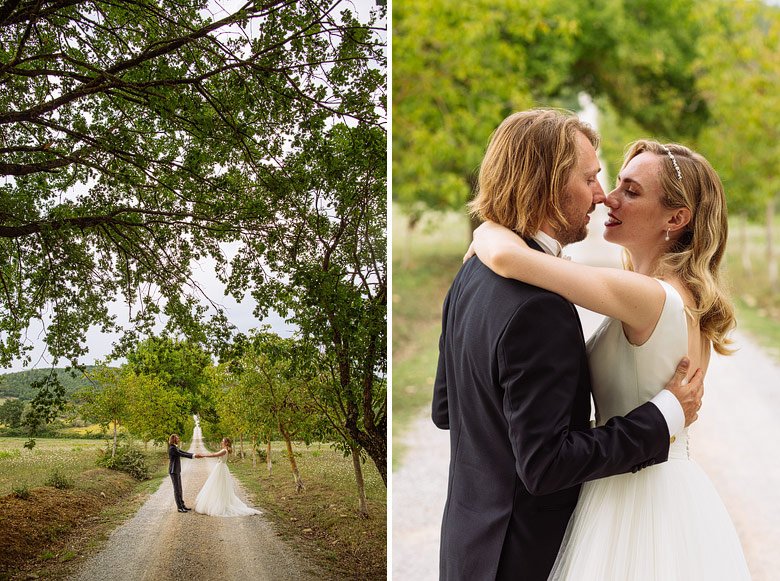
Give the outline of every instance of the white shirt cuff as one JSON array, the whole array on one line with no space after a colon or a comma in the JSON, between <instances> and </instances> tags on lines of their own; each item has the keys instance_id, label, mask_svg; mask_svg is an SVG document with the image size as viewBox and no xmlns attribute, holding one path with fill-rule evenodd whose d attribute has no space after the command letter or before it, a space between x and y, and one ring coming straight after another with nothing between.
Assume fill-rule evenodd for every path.
<instances>
[{"instance_id":1,"label":"white shirt cuff","mask_svg":"<svg viewBox=\"0 0 780 581\"><path fill-rule=\"evenodd\" d=\"M670 436L674 436L683 430L685 426L685 418L682 407L677 398L672 392L666 389L662 389L657 395L650 400L657 407L664 417L668 427Z\"/></svg>"}]
</instances>

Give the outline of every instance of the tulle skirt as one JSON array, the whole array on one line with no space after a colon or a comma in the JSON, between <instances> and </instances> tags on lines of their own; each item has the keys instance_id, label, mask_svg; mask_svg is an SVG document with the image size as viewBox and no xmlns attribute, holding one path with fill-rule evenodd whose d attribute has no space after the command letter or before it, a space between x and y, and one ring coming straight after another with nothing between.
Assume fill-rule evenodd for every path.
<instances>
[{"instance_id":1,"label":"tulle skirt","mask_svg":"<svg viewBox=\"0 0 780 581\"><path fill-rule=\"evenodd\" d=\"M244 516L256 514L262 514L258 510L248 507L235 495L233 480L225 462L219 461L212 471L196 498L194 508L196 512L213 516L227 517Z\"/></svg>"},{"instance_id":2,"label":"tulle skirt","mask_svg":"<svg viewBox=\"0 0 780 581\"><path fill-rule=\"evenodd\" d=\"M624 474L585 483L550 577L550 581L731 581L750 580L750 575L736 531L721 500L709 479L696 463L686 458L670 458L668 462L648 467L635 474Z\"/></svg>"}]
</instances>

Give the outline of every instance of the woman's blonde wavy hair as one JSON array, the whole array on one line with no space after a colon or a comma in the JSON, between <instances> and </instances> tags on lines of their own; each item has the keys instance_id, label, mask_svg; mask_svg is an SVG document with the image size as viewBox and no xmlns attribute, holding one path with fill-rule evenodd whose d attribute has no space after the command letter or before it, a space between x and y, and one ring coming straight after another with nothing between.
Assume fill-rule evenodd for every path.
<instances>
[{"instance_id":1,"label":"woman's blonde wavy hair","mask_svg":"<svg viewBox=\"0 0 780 581\"><path fill-rule=\"evenodd\" d=\"M535 235L546 220L557 231L566 230L569 226L562 209L562 198L565 194L565 188L577 163L577 133L583 133L597 149L599 142L599 136L590 126L578 119L574 113L559 109L534 109L509 115L499 126L492 135L480 168L475 198L467 205L471 214L482 220L490 220L506 227L526 238Z\"/></svg>"},{"instance_id":2,"label":"woman's blonde wavy hair","mask_svg":"<svg viewBox=\"0 0 780 581\"><path fill-rule=\"evenodd\" d=\"M725 250L728 234L727 209L724 189L718 174L703 156L682 145L671 143L664 146L654 140L639 140L629 144L623 167L633 158L644 152L654 153L662 158L659 175L663 194L662 203L667 209L687 208L691 213L691 219L680 237L674 241L659 261L654 276L663 277L673 273L680 278L693 295L696 305L691 311L698 321L702 332L719 354L731 354L734 350L728 346L733 342L726 336L736 325L734 309L720 275L720 266ZM678 177L676 168L664 147L675 157L682 179ZM633 269L628 254L624 253L625 268Z\"/></svg>"}]
</instances>

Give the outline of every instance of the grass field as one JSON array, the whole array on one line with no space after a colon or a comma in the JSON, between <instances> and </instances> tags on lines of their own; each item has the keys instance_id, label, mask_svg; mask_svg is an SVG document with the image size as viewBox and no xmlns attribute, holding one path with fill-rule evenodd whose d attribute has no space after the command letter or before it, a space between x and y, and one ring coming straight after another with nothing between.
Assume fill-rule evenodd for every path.
<instances>
[{"instance_id":1,"label":"grass field","mask_svg":"<svg viewBox=\"0 0 780 581\"><path fill-rule=\"evenodd\" d=\"M407 229L405 217L395 210L393 221L393 287L392 336L393 460L394 468L402 461L404 450L401 441L411 419L428 412L437 362L441 307L448 288L458 269L468 241L468 225L465 218L454 214L431 214L411 232ZM743 268L740 253L740 234L737 224L730 226L730 241L726 258L726 274L737 306L738 328L754 337L766 350L780 361L780 292L773 292L769 285L764 244L764 231L762 225L749 225L747 238L752 267L749 272Z\"/></svg>"},{"instance_id":2,"label":"grass field","mask_svg":"<svg viewBox=\"0 0 780 581\"><path fill-rule=\"evenodd\" d=\"M0 555L0 579L8 578L10 572L24 572L29 578L66 579L79 561L101 546L112 530L135 511L166 475L167 457L165 449L150 447L147 455L153 476L151 480L139 483L126 474L96 467L97 451L106 445L103 440L37 438L33 450L23 449L24 438L0 438L0 544L4 548ZM73 484L72 488L59 489L44 485L54 470ZM27 496L19 496L22 490Z\"/></svg>"},{"instance_id":3,"label":"grass field","mask_svg":"<svg viewBox=\"0 0 780 581\"><path fill-rule=\"evenodd\" d=\"M9 494L14 486L26 485L31 488L41 486L55 469L67 477L78 481L82 473L93 468L98 457L98 449L105 446L103 440L59 439L37 438L35 447L31 450L23 448L26 438L0 438L0 495Z\"/></svg>"},{"instance_id":4,"label":"grass field","mask_svg":"<svg viewBox=\"0 0 780 581\"><path fill-rule=\"evenodd\" d=\"M55 470L67 478L74 480L76 487L89 487L89 482L80 477L84 472L95 468L100 449L106 449L106 439L38 438L35 446L31 451L23 447L28 438L0 438L0 496L10 493L13 487L24 485L30 488L43 486L51 474ZM153 473L167 458L167 448L149 445L146 450L150 458Z\"/></svg>"},{"instance_id":5,"label":"grass field","mask_svg":"<svg viewBox=\"0 0 780 581\"><path fill-rule=\"evenodd\" d=\"M421 409L430 404L438 356L438 341L441 328L441 308L449 285L460 267L463 255L467 249L468 223L463 217L453 214L432 216L418 223L413 233L408 230L403 216L396 212L393 221L393 272L392 331L393 463L396 467L403 453L403 445L399 442L411 419L418 416Z\"/></svg>"},{"instance_id":6,"label":"grass field","mask_svg":"<svg viewBox=\"0 0 780 581\"><path fill-rule=\"evenodd\" d=\"M746 269L741 256L742 233L738 224L734 221L730 226L730 242L726 257L727 279L731 287L737 308L738 322L738 329L745 331L755 338L776 360L780 361L780 288L773 290L769 280L765 243L765 227L757 224L750 224L747 229L747 241L750 267ZM780 254L780 247L775 251Z\"/></svg>"},{"instance_id":7,"label":"grass field","mask_svg":"<svg viewBox=\"0 0 780 581\"><path fill-rule=\"evenodd\" d=\"M345 458L326 444L296 445L294 449L300 473L306 487L303 493L296 492L283 442L273 442L272 449L273 470L269 477L265 462L258 462L254 468L250 459L231 459L230 470L253 496L257 505L276 526L276 530L294 546L329 572L328 578L338 579L373 580L386 579L386 489L378 472L369 460L363 466L370 517L366 520L358 515L358 500L351 458Z\"/></svg>"}]
</instances>

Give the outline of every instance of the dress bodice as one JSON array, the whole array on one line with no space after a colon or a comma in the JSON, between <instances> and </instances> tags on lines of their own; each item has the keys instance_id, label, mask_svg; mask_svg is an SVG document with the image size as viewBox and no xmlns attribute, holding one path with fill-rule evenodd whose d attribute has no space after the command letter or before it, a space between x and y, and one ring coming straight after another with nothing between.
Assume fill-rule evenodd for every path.
<instances>
[{"instance_id":1,"label":"dress bodice","mask_svg":"<svg viewBox=\"0 0 780 581\"><path fill-rule=\"evenodd\" d=\"M586 344L588 353L597 426L603 425L613 416L622 416L648 401L663 389L673 374L679 361L688 353L688 333L684 302L676 289L667 283L659 280L666 294L662 312L650 338L640 346L632 345L626 338L621 321L607 317Z\"/></svg>"},{"instance_id":2,"label":"dress bodice","mask_svg":"<svg viewBox=\"0 0 780 581\"><path fill-rule=\"evenodd\" d=\"M671 438L668 461L649 465L641 470L588 481L583 486L548 581L666 581L671 580L750 581L750 574L737 533L715 488L697 464L688 458L686 429ZM598 425L602 425L615 415L624 415L650 399L663 389L688 348L688 330L684 303L675 289L661 281L666 297L662 312L650 338L641 346L631 345L625 336L620 321L607 318L587 343Z\"/></svg>"}]
</instances>

